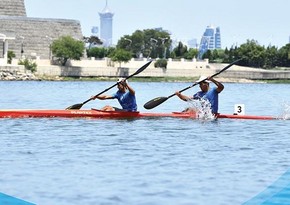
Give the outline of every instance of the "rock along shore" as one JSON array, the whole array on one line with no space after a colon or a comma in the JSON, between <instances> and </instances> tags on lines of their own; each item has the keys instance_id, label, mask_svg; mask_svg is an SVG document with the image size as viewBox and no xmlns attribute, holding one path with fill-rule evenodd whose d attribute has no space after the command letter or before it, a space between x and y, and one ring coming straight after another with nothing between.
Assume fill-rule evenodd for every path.
<instances>
[{"instance_id":1,"label":"rock along shore","mask_svg":"<svg viewBox=\"0 0 290 205\"><path fill-rule=\"evenodd\" d=\"M5 81L23 81L32 80L36 81L41 79L37 77L32 73L27 71L28 72L24 72L26 73L16 70L5 69L0 71L0 80Z\"/></svg>"}]
</instances>

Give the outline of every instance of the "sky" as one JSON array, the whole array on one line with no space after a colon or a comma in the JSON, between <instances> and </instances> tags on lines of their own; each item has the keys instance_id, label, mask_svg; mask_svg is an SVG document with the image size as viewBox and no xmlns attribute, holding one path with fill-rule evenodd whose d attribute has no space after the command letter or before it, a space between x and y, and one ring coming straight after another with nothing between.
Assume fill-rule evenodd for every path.
<instances>
[{"instance_id":1,"label":"sky","mask_svg":"<svg viewBox=\"0 0 290 205\"><path fill-rule=\"evenodd\" d=\"M255 40L261 45L267 46L271 45L279 48L289 43L290 39L290 0L268 0L264 1L258 0L206 0L177 0L148 0L144 1L140 0L108 0L108 6L114 14L113 19L113 44L116 44L119 39L125 35L130 35L137 30L152 29L161 27L171 32L171 39L186 43L188 40L195 39L199 42L207 26L220 27L222 48L229 48L234 45L238 46L250 40ZM28 17L50 18L63 19L72 19L80 21L82 32L84 36L92 36L91 30L93 26L100 27L100 21L99 12L102 12L106 4L106 0L24 0L27 14Z\"/></svg>"}]
</instances>

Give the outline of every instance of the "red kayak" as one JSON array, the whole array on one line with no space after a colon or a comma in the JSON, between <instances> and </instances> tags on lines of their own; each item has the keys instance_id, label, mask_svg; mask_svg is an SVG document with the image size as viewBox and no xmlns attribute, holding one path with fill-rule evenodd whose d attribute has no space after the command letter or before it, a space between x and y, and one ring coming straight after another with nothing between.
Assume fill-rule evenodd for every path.
<instances>
[{"instance_id":1,"label":"red kayak","mask_svg":"<svg viewBox=\"0 0 290 205\"><path fill-rule=\"evenodd\" d=\"M92 109L93 110L31 110L27 109L27 110L8 109L6 110L0 110L0 118L50 118L54 117L73 118L158 118L162 117L183 118L191 118L195 119L197 114L193 113L182 112L162 113L137 112L112 111L104 111ZM243 119L262 120L272 120L277 119L276 117L268 116L243 115L222 114L218 114L217 118Z\"/></svg>"}]
</instances>

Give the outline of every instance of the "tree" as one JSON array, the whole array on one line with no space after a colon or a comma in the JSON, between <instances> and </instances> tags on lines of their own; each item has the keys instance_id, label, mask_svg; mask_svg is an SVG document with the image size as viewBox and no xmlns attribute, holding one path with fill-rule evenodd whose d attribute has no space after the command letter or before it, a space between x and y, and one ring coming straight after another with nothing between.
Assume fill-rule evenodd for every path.
<instances>
[{"instance_id":1,"label":"tree","mask_svg":"<svg viewBox=\"0 0 290 205\"><path fill-rule=\"evenodd\" d=\"M87 55L88 57L103 58L107 55L108 51L109 50L103 47L92 47L94 48L87 49Z\"/></svg>"},{"instance_id":2,"label":"tree","mask_svg":"<svg viewBox=\"0 0 290 205\"><path fill-rule=\"evenodd\" d=\"M98 38L100 37L95 36L92 36L88 37L83 37L84 42L89 44L89 50L92 46L93 45L101 45L104 43Z\"/></svg>"},{"instance_id":3,"label":"tree","mask_svg":"<svg viewBox=\"0 0 290 205\"><path fill-rule=\"evenodd\" d=\"M68 59L81 60L79 59L83 56L85 48L84 42L79 40L76 40L70 36L63 36L53 42L51 47L53 55L58 58L58 59L64 67Z\"/></svg>"},{"instance_id":4,"label":"tree","mask_svg":"<svg viewBox=\"0 0 290 205\"><path fill-rule=\"evenodd\" d=\"M132 59L132 53L123 49L116 49L108 56L110 57L112 61L117 62L119 62L121 68L121 63L124 62L126 63L127 62Z\"/></svg>"},{"instance_id":5,"label":"tree","mask_svg":"<svg viewBox=\"0 0 290 205\"><path fill-rule=\"evenodd\" d=\"M184 58L188 52L187 47L185 44L184 46L182 42L179 42L177 47L173 49L174 56L177 58Z\"/></svg>"},{"instance_id":6,"label":"tree","mask_svg":"<svg viewBox=\"0 0 290 205\"><path fill-rule=\"evenodd\" d=\"M198 49L194 48L190 48L184 57L187 59L190 59L197 58L198 54Z\"/></svg>"},{"instance_id":7,"label":"tree","mask_svg":"<svg viewBox=\"0 0 290 205\"><path fill-rule=\"evenodd\" d=\"M278 65L279 61L278 60L278 51L277 47L273 46L268 46L266 49L265 53L264 66L265 69L269 69L273 68Z\"/></svg>"},{"instance_id":8,"label":"tree","mask_svg":"<svg viewBox=\"0 0 290 205\"><path fill-rule=\"evenodd\" d=\"M124 36L118 41L117 46L118 49L123 49L129 51L133 54L133 57L137 57L137 58L141 56L146 57L150 57L155 58L160 57L164 57L164 52L167 58L168 54L169 56L169 52L171 44L170 34L166 31L162 31L154 29L148 29L144 30L137 30L131 35L126 35Z\"/></svg>"},{"instance_id":9,"label":"tree","mask_svg":"<svg viewBox=\"0 0 290 205\"><path fill-rule=\"evenodd\" d=\"M290 67L290 43L288 44L287 44L279 49L278 52L278 65L281 66Z\"/></svg>"}]
</instances>

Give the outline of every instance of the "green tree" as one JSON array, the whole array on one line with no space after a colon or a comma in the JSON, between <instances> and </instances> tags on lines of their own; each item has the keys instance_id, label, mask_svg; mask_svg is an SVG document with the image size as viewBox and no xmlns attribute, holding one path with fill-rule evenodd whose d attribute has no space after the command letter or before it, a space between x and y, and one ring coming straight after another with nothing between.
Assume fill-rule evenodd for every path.
<instances>
[{"instance_id":1,"label":"green tree","mask_svg":"<svg viewBox=\"0 0 290 205\"><path fill-rule=\"evenodd\" d=\"M83 37L84 42L89 44L89 49L94 45L101 45L104 43L98 38L100 37L94 36L93 35L89 37Z\"/></svg>"},{"instance_id":2,"label":"green tree","mask_svg":"<svg viewBox=\"0 0 290 205\"><path fill-rule=\"evenodd\" d=\"M273 46L268 46L266 49L265 53L264 66L265 69L269 69L273 68L278 65L278 51L277 47Z\"/></svg>"},{"instance_id":3,"label":"green tree","mask_svg":"<svg viewBox=\"0 0 290 205\"><path fill-rule=\"evenodd\" d=\"M262 67L264 66L265 62L265 49L263 46L259 45L257 41L253 40L247 40L247 43L241 45L238 49L238 53L235 60L241 58L243 58L242 64L246 66L263 68Z\"/></svg>"},{"instance_id":4,"label":"green tree","mask_svg":"<svg viewBox=\"0 0 290 205\"><path fill-rule=\"evenodd\" d=\"M160 57L164 57L164 53L165 53L165 57L168 57L171 44L170 34L166 31L162 31L154 29L147 29L145 30L137 30L131 35L126 35L122 37L121 38L118 42L117 44L117 48L120 49L120 48L131 52L134 55L132 56L137 58L141 56L149 58L150 57L155 58Z\"/></svg>"},{"instance_id":5,"label":"green tree","mask_svg":"<svg viewBox=\"0 0 290 205\"><path fill-rule=\"evenodd\" d=\"M229 48L231 49L226 48L224 51L223 57L224 55L223 62L226 63L230 63L238 59L238 47L236 46L234 47Z\"/></svg>"},{"instance_id":6,"label":"green tree","mask_svg":"<svg viewBox=\"0 0 290 205\"><path fill-rule=\"evenodd\" d=\"M189 59L197 58L198 54L198 49L194 48L190 48L186 54L185 54L184 58Z\"/></svg>"},{"instance_id":7,"label":"green tree","mask_svg":"<svg viewBox=\"0 0 290 205\"><path fill-rule=\"evenodd\" d=\"M103 47L92 47L94 48L87 49L87 55L88 57L103 58L107 55L108 51L109 50Z\"/></svg>"},{"instance_id":8,"label":"green tree","mask_svg":"<svg viewBox=\"0 0 290 205\"><path fill-rule=\"evenodd\" d=\"M63 36L53 42L51 47L53 55L60 61L63 66L65 65L68 59L80 60L80 59L83 55L84 54L85 46L83 41L77 40L73 38L70 36Z\"/></svg>"},{"instance_id":9,"label":"green tree","mask_svg":"<svg viewBox=\"0 0 290 205\"><path fill-rule=\"evenodd\" d=\"M278 50L278 65L281 66L286 67L290 67L290 43L282 47Z\"/></svg>"},{"instance_id":10,"label":"green tree","mask_svg":"<svg viewBox=\"0 0 290 205\"><path fill-rule=\"evenodd\" d=\"M179 42L177 47L173 49L172 53L173 52L175 57L181 59L179 58L184 58L188 52L187 47L185 44L184 46L182 42Z\"/></svg>"},{"instance_id":11,"label":"green tree","mask_svg":"<svg viewBox=\"0 0 290 205\"><path fill-rule=\"evenodd\" d=\"M202 59L209 59L209 62L212 62L212 51L211 50L207 50L202 56Z\"/></svg>"},{"instance_id":12,"label":"green tree","mask_svg":"<svg viewBox=\"0 0 290 205\"><path fill-rule=\"evenodd\" d=\"M124 62L126 63L127 62L132 59L132 53L123 49L118 48L120 49L116 49L108 56L110 57L112 61L117 62L120 64L120 68L121 67L121 63Z\"/></svg>"}]
</instances>

